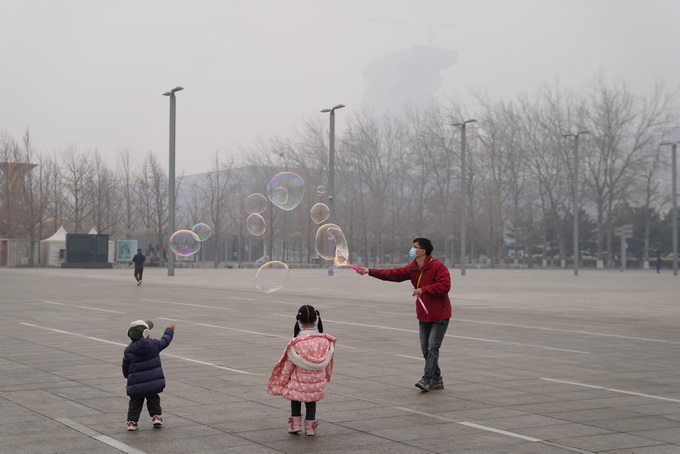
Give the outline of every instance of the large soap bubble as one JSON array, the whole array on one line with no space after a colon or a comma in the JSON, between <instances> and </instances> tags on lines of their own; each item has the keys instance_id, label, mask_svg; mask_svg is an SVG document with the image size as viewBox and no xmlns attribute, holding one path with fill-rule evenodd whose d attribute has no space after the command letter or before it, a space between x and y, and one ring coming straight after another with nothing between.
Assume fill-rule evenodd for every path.
<instances>
[{"instance_id":1,"label":"large soap bubble","mask_svg":"<svg viewBox=\"0 0 680 454\"><path fill-rule=\"evenodd\" d=\"M197 223L192 227L191 231L195 233L199 237L199 241L203 242L207 240L211 235L211 230L210 226L204 223Z\"/></svg>"},{"instance_id":2,"label":"large soap bubble","mask_svg":"<svg viewBox=\"0 0 680 454\"><path fill-rule=\"evenodd\" d=\"M282 172L275 175L270 181L267 188L267 197L273 204L282 209L288 211L292 210L298 206L302 199L304 194L304 180L298 174L291 172Z\"/></svg>"},{"instance_id":3,"label":"large soap bubble","mask_svg":"<svg viewBox=\"0 0 680 454\"><path fill-rule=\"evenodd\" d=\"M317 230L315 241L315 247L319 256L327 260L333 260L333 266L350 266L349 260L349 252L346 239L340 227L335 224L330 223L322 226Z\"/></svg>"},{"instance_id":4,"label":"large soap bubble","mask_svg":"<svg viewBox=\"0 0 680 454\"><path fill-rule=\"evenodd\" d=\"M328 219L330 215L330 209L326 204L322 203L317 203L310 209L310 217L316 224L320 224Z\"/></svg>"},{"instance_id":5,"label":"large soap bubble","mask_svg":"<svg viewBox=\"0 0 680 454\"><path fill-rule=\"evenodd\" d=\"M271 293L283 287L287 279L289 270L288 265L280 261L271 261L262 265L258 270L255 277L255 286L261 291L265 293Z\"/></svg>"},{"instance_id":6,"label":"large soap bubble","mask_svg":"<svg viewBox=\"0 0 680 454\"><path fill-rule=\"evenodd\" d=\"M246 197L244 201L244 210L250 214L257 214L261 213L265 211L267 207L267 198L263 195L259 193L253 193Z\"/></svg>"},{"instance_id":7,"label":"large soap bubble","mask_svg":"<svg viewBox=\"0 0 680 454\"><path fill-rule=\"evenodd\" d=\"M264 234L266 230L266 223L263 217L259 213L255 213L248 216L246 220L246 227L249 233L255 236L260 236Z\"/></svg>"},{"instance_id":8,"label":"large soap bubble","mask_svg":"<svg viewBox=\"0 0 680 454\"><path fill-rule=\"evenodd\" d=\"M170 250L177 255L182 256L190 256L195 254L201 249L201 242L199 236L191 230L179 230L170 236L169 244Z\"/></svg>"}]
</instances>

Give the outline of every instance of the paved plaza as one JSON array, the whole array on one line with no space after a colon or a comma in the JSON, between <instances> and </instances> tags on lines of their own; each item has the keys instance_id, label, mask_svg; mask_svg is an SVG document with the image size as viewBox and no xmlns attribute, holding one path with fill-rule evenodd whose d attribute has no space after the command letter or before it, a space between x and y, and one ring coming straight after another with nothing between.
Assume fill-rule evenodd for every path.
<instances>
[{"instance_id":1,"label":"paved plaza","mask_svg":"<svg viewBox=\"0 0 680 454\"><path fill-rule=\"evenodd\" d=\"M345 270L332 280L323 269L291 269L285 288L267 295L254 288L254 269L177 269L171 278L165 269L146 268L142 286L135 286L132 269L0 269L0 453L372 453L545 454L599 453L680 454L680 279L668 271L581 270L578 277L570 270L467 270L466 277L451 269L453 318L441 351L440 363L446 389L425 393L415 387L423 368L410 283L388 283ZM332 381L316 410L320 423L315 437L288 434L289 401L266 394L269 375L291 336L297 308L310 303L320 311L326 332L338 338ZM161 355L168 385L161 396L164 428L154 430L145 408L137 432L126 432L127 399L121 365L128 324L135 319L154 320L153 337L160 337L168 323L178 324L173 342Z\"/></svg>"}]
</instances>

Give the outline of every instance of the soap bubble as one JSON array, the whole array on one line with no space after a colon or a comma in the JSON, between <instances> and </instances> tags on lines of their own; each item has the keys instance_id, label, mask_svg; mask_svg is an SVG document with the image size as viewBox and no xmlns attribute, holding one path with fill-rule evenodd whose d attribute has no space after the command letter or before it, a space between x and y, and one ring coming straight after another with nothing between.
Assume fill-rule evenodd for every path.
<instances>
[{"instance_id":1,"label":"soap bubble","mask_svg":"<svg viewBox=\"0 0 680 454\"><path fill-rule=\"evenodd\" d=\"M261 213L265 211L267 207L267 198L263 195L259 193L253 193L246 197L244 201L244 210L250 214L256 214Z\"/></svg>"},{"instance_id":2,"label":"soap bubble","mask_svg":"<svg viewBox=\"0 0 680 454\"><path fill-rule=\"evenodd\" d=\"M317 196L321 197L322 196L326 193L326 186L322 184L317 187Z\"/></svg>"},{"instance_id":3,"label":"soap bubble","mask_svg":"<svg viewBox=\"0 0 680 454\"><path fill-rule=\"evenodd\" d=\"M315 248L319 256L327 260L333 260L333 266L346 266L350 265L349 260L349 251L344 234L340 228L335 224L330 223L322 226L317 230L315 241Z\"/></svg>"},{"instance_id":4,"label":"soap bubble","mask_svg":"<svg viewBox=\"0 0 680 454\"><path fill-rule=\"evenodd\" d=\"M169 244L170 250L177 255L182 256L190 256L195 254L201 249L201 243L197 234L189 230L179 230L170 236Z\"/></svg>"},{"instance_id":5,"label":"soap bubble","mask_svg":"<svg viewBox=\"0 0 680 454\"><path fill-rule=\"evenodd\" d=\"M267 188L267 198L278 207L284 210L289 211L297 207L301 201L304 194L304 180L298 174L291 172L282 172L275 175L270 181Z\"/></svg>"},{"instance_id":6,"label":"soap bubble","mask_svg":"<svg viewBox=\"0 0 680 454\"><path fill-rule=\"evenodd\" d=\"M289 269L286 263L279 261L271 261L262 265L258 270L255 277L255 286L261 291L265 293L271 293L282 288L286 281Z\"/></svg>"},{"instance_id":7,"label":"soap bubble","mask_svg":"<svg viewBox=\"0 0 680 454\"><path fill-rule=\"evenodd\" d=\"M310 217L316 224L320 224L328 219L330 215L330 209L326 204L322 203L317 203L310 209Z\"/></svg>"},{"instance_id":8,"label":"soap bubble","mask_svg":"<svg viewBox=\"0 0 680 454\"><path fill-rule=\"evenodd\" d=\"M264 234L266 230L266 223L263 217L259 213L255 213L248 216L246 220L246 227L249 233L255 236L260 236Z\"/></svg>"},{"instance_id":9,"label":"soap bubble","mask_svg":"<svg viewBox=\"0 0 680 454\"><path fill-rule=\"evenodd\" d=\"M199 241L203 242L207 240L211 235L211 230L210 226L204 223L198 223L193 226L191 230L199 237Z\"/></svg>"}]
</instances>

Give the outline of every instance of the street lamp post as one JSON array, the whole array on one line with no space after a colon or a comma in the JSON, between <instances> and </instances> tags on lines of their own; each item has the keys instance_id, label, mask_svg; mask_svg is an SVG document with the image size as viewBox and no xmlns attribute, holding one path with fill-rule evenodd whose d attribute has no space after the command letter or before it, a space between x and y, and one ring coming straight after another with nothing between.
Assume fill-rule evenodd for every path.
<instances>
[{"instance_id":1,"label":"street lamp post","mask_svg":"<svg viewBox=\"0 0 680 454\"><path fill-rule=\"evenodd\" d=\"M665 142L660 145L672 145L672 234L673 264L673 273L676 277L678 274L677 245L677 156L676 154L678 142L671 143L669 142Z\"/></svg>"},{"instance_id":2,"label":"street lamp post","mask_svg":"<svg viewBox=\"0 0 680 454\"><path fill-rule=\"evenodd\" d=\"M321 113L330 113L330 122L329 145L329 158L328 181L328 186L327 190L328 196L328 204L330 212L328 221L331 222L335 218L334 205L334 197L335 193L334 188L334 156L335 148L334 144L335 140L335 110L346 107L342 104L339 104L329 109L323 109Z\"/></svg>"},{"instance_id":3,"label":"street lamp post","mask_svg":"<svg viewBox=\"0 0 680 454\"><path fill-rule=\"evenodd\" d=\"M466 124L476 122L475 118L461 122L452 124L452 126L461 126L461 196L460 219L460 225L461 235L460 242L461 254L460 258L461 264L461 276L465 276L466 272L466 229L467 225L466 216L467 195L466 174L466 165L465 161L466 155Z\"/></svg>"},{"instance_id":4,"label":"street lamp post","mask_svg":"<svg viewBox=\"0 0 680 454\"><path fill-rule=\"evenodd\" d=\"M579 162L578 157L578 150L579 136L581 135L590 133L590 131L584 130L585 131L580 131L575 134L563 134L563 137L574 137L573 175L573 186L572 190L573 204L573 251L574 258L573 267L575 276L578 276L579 267L578 263L580 255L579 240L579 224L578 191Z\"/></svg>"},{"instance_id":5,"label":"street lamp post","mask_svg":"<svg viewBox=\"0 0 680 454\"><path fill-rule=\"evenodd\" d=\"M175 231L175 134L176 104L176 98L175 93L184 89L178 86L162 95L170 97L170 113L169 136L169 205L168 209L169 213L169 232L168 239ZM174 276L174 253L169 251L168 256L168 276ZM161 247L161 253L166 248ZM166 246L169 249L169 245Z\"/></svg>"}]
</instances>

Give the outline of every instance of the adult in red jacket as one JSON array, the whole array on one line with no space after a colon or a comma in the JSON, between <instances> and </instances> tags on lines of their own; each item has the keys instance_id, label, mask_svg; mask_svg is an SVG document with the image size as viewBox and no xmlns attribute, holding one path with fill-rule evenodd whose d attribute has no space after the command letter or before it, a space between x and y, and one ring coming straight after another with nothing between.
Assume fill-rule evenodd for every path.
<instances>
[{"instance_id":1,"label":"adult in red jacket","mask_svg":"<svg viewBox=\"0 0 680 454\"><path fill-rule=\"evenodd\" d=\"M415 260L405 267L392 269L372 269L357 267L356 272L362 275L368 275L382 280L398 282L410 280L413 286L413 294L415 298L416 314L419 321L419 331L421 348L425 361L424 373L421 379L414 385L424 391L436 390L444 388L441 372L438 362L439 358L439 351L451 317L451 306L448 294L451 287L451 281L450 274L446 266L438 260L431 257L433 246L430 240L426 238L415 238L409 255Z\"/></svg>"}]
</instances>

